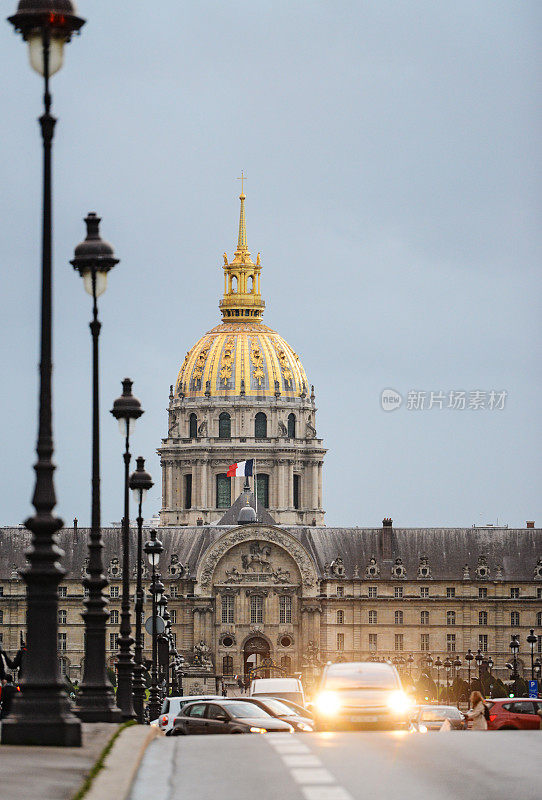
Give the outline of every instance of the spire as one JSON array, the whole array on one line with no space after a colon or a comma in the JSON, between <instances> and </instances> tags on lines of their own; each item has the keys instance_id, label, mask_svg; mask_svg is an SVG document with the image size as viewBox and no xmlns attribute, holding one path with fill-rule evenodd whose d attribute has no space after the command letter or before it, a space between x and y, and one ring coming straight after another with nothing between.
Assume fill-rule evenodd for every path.
<instances>
[{"instance_id":1,"label":"spire","mask_svg":"<svg viewBox=\"0 0 542 800\"><path fill-rule=\"evenodd\" d=\"M225 275L224 298L220 301L219 306L222 313L224 322L255 322L261 320L265 303L261 298L260 289L260 276L261 266L259 252L255 265L251 258L247 243L244 183L246 179L243 171L241 176L242 188L240 196L240 210L237 248L230 263L226 253L224 253L224 263L223 267Z\"/></svg>"}]
</instances>

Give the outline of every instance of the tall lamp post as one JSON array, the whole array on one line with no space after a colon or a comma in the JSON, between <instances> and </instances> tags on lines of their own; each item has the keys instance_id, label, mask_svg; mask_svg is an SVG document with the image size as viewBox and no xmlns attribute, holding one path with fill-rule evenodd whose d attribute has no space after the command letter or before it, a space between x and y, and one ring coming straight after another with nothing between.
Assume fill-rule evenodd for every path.
<instances>
[{"instance_id":1,"label":"tall lamp post","mask_svg":"<svg viewBox=\"0 0 542 800\"><path fill-rule=\"evenodd\" d=\"M468 707L470 710L470 705L471 683L471 665L474 658L470 647L465 655L465 661L467 662L468 672Z\"/></svg>"},{"instance_id":2,"label":"tall lamp post","mask_svg":"<svg viewBox=\"0 0 542 800\"><path fill-rule=\"evenodd\" d=\"M131 391L132 381L126 377L122 382L123 390L122 395L115 400L111 412L119 423L120 430L125 440L124 465L124 515L122 521L122 594L118 665L117 704L121 710L123 719L128 720L133 719L135 715L133 706L132 691L132 680L134 663L132 658L131 649L134 640L131 636L130 609L130 567L129 492L130 436L136 421L144 412L138 399L133 396Z\"/></svg>"},{"instance_id":3,"label":"tall lamp post","mask_svg":"<svg viewBox=\"0 0 542 800\"><path fill-rule=\"evenodd\" d=\"M530 629L530 634L526 638L527 643L530 645L531 665L531 679L534 680L534 647L538 640L538 637L534 634L534 629Z\"/></svg>"},{"instance_id":4,"label":"tall lamp post","mask_svg":"<svg viewBox=\"0 0 542 800\"><path fill-rule=\"evenodd\" d=\"M462 665L462 662L458 654L453 661L453 679L456 680L459 676L459 671ZM459 707L460 689L459 691L460 683L456 682L457 704L458 709Z\"/></svg>"},{"instance_id":5,"label":"tall lamp post","mask_svg":"<svg viewBox=\"0 0 542 800\"><path fill-rule=\"evenodd\" d=\"M477 665L478 671L478 679L480 686L480 691L482 687L481 680L481 666L483 662L484 658L482 653L480 649L478 649L475 659Z\"/></svg>"},{"instance_id":6,"label":"tall lamp post","mask_svg":"<svg viewBox=\"0 0 542 800\"><path fill-rule=\"evenodd\" d=\"M518 634L511 634L511 640L509 646L512 653L512 673L511 678L515 683L519 677L517 669L517 654L520 648L520 645L518 639Z\"/></svg>"},{"instance_id":7,"label":"tall lamp post","mask_svg":"<svg viewBox=\"0 0 542 800\"><path fill-rule=\"evenodd\" d=\"M446 673L446 702L449 706L450 699L449 701L450 679L450 673L452 668L453 662L448 656L445 660L443 665L445 669Z\"/></svg>"},{"instance_id":8,"label":"tall lamp post","mask_svg":"<svg viewBox=\"0 0 542 800\"><path fill-rule=\"evenodd\" d=\"M438 655L435 661L434 660L434 665L437 670L437 699L440 703L440 670L443 665L443 663L439 656Z\"/></svg>"},{"instance_id":9,"label":"tall lamp post","mask_svg":"<svg viewBox=\"0 0 542 800\"><path fill-rule=\"evenodd\" d=\"M100 238L99 228L100 218L92 211L85 219L87 230L86 239L77 246L71 263L83 279L84 290L91 295L93 302L93 318L90 324L92 340L92 436L91 527L88 546L89 556L87 575L82 582L88 590L83 617L85 624L85 650L83 678L77 700L77 714L84 722L120 722L121 714L116 706L114 693L106 672L106 622L109 617L104 589L109 584L104 575L102 554L103 546L101 527L100 492L100 440L99 417L99 339L101 324L98 319L97 299L106 290L108 273L119 261L114 255L113 247Z\"/></svg>"},{"instance_id":10,"label":"tall lamp post","mask_svg":"<svg viewBox=\"0 0 542 800\"><path fill-rule=\"evenodd\" d=\"M58 660L58 586L65 572L60 565L62 554L56 543L56 533L63 527L63 521L52 513L56 503L53 475L52 380L52 198L51 169L52 144L56 120L51 113L50 77L62 67L64 45L84 24L84 20L77 16L71 0L20 0L17 12L8 20L28 44L31 67L44 77L44 112L39 119L43 144L43 196L42 219L40 376L36 474L35 488L32 502L36 513L24 523L32 535L31 546L27 553L28 566L21 573L26 584L27 606L26 628L27 653L22 694L14 703L13 713L2 723L2 743L28 745L81 746L81 722L72 714L60 675Z\"/></svg>"},{"instance_id":11,"label":"tall lamp post","mask_svg":"<svg viewBox=\"0 0 542 800\"><path fill-rule=\"evenodd\" d=\"M152 598L152 657L151 680L149 711L150 720L156 719L160 712L160 707L159 694L157 684L157 646L156 605L157 599L164 587L157 579L156 567L158 566L161 553L163 552L163 546L161 541L157 539L157 535L156 530L152 530L150 534L151 539L145 543L144 550L152 569L152 577L150 590ZM162 587L160 592L159 586Z\"/></svg>"},{"instance_id":12,"label":"tall lamp post","mask_svg":"<svg viewBox=\"0 0 542 800\"><path fill-rule=\"evenodd\" d=\"M138 457L136 461L137 467L130 477L129 486L132 491L138 505L137 528L137 545L135 609L135 637L133 687L133 704L137 719L141 725L144 721L144 710L145 688L143 657L143 637L142 626L143 604L142 571L142 529L143 525L142 506L143 501L148 491L154 485L151 477L144 467L145 461L143 457Z\"/></svg>"}]
</instances>

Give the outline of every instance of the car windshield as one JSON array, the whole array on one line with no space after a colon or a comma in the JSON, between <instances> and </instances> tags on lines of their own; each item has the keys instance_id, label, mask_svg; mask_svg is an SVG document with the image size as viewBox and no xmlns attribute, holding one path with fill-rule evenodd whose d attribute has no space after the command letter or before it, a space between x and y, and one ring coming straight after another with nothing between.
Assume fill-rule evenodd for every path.
<instances>
[{"instance_id":1,"label":"car windshield","mask_svg":"<svg viewBox=\"0 0 542 800\"><path fill-rule=\"evenodd\" d=\"M336 691L369 690L397 690L399 687L394 675L386 672L372 673L368 673L365 675L361 672L353 672L327 675L325 681L325 689Z\"/></svg>"},{"instance_id":2,"label":"car windshield","mask_svg":"<svg viewBox=\"0 0 542 800\"><path fill-rule=\"evenodd\" d=\"M269 714L263 709L255 704L241 701L229 703L224 706L233 717L242 718L269 718Z\"/></svg>"},{"instance_id":3,"label":"car windshield","mask_svg":"<svg viewBox=\"0 0 542 800\"><path fill-rule=\"evenodd\" d=\"M272 698L268 698L260 701L275 714L282 716L292 716L294 713L294 711L280 701Z\"/></svg>"},{"instance_id":4,"label":"car windshield","mask_svg":"<svg viewBox=\"0 0 542 800\"><path fill-rule=\"evenodd\" d=\"M459 710L450 708L436 708L432 709L425 709L422 714L422 721L442 721L445 719L461 719L461 713Z\"/></svg>"}]
</instances>

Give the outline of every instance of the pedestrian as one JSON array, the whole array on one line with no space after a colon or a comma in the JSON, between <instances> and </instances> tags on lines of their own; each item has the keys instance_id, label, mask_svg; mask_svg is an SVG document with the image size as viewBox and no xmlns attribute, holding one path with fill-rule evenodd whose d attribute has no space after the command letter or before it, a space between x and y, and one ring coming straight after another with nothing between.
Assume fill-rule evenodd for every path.
<instances>
[{"instance_id":1,"label":"pedestrian","mask_svg":"<svg viewBox=\"0 0 542 800\"><path fill-rule=\"evenodd\" d=\"M0 719L4 719L11 713L13 697L16 694L17 690L13 682L13 676L10 674L6 674L5 682L2 688L1 699L1 704Z\"/></svg>"},{"instance_id":2,"label":"pedestrian","mask_svg":"<svg viewBox=\"0 0 542 800\"><path fill-rule=\"evenodd\" d=\"M488 727L487 722L489 715L489 711L484 701L482 694L478 691L473 691L470 696L470 704L471 708L466 712L470 730L480 730L487 731Z\"/></svg>"},{"instance_id":3,"label":"pedestrian","mask_svg":"<svg viewBox=\"0 0 542 800\"><path fill-rule=\"evenodd\" d=\"M225 684L223 684L222 691L222 695L223 697L227 697L227 688Z\"/></svg>"},{"instance_id":4,"label":"pedestrian","mask_svg":"<svg viewBox=\"0 0 542 800\"><path fill-rule=\"evenodd\" d=\"M245 687L243 679L241 676L239 676L237 682L238 687L241 693L243 693L245 689Z\"/></svg>"}]
</instances>

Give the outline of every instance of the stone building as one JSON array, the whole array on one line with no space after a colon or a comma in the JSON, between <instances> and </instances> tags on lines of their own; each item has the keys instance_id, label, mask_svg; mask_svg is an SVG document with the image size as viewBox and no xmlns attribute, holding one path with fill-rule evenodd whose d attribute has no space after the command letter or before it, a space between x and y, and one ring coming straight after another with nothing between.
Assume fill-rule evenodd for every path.
<instances>
[{"instance_id":1,"label":"stone building","mask_svg":"<svg viewBox=\"0 0 542 800\"><path fill-rule=\"evenodd\" d=\"M284 339L261 321L265 305L260 292L260 253L254 263L248 250L245 217L245 195L242 191L237 249L231 262L224 252L224 296L219 305L223 322L207 333L187 352L170 395L168 435L159 449L162 467L162 507L160 515L162 525L209 523L219 520L241 489L242 483L226 476L229 464L252 458L256 459L258 504L270 511L278 524L322 524L324 519L322 504L322 470L325 451L321 439L317 438L315 396L299 357Z\"/></svg>"}]
</instances>

